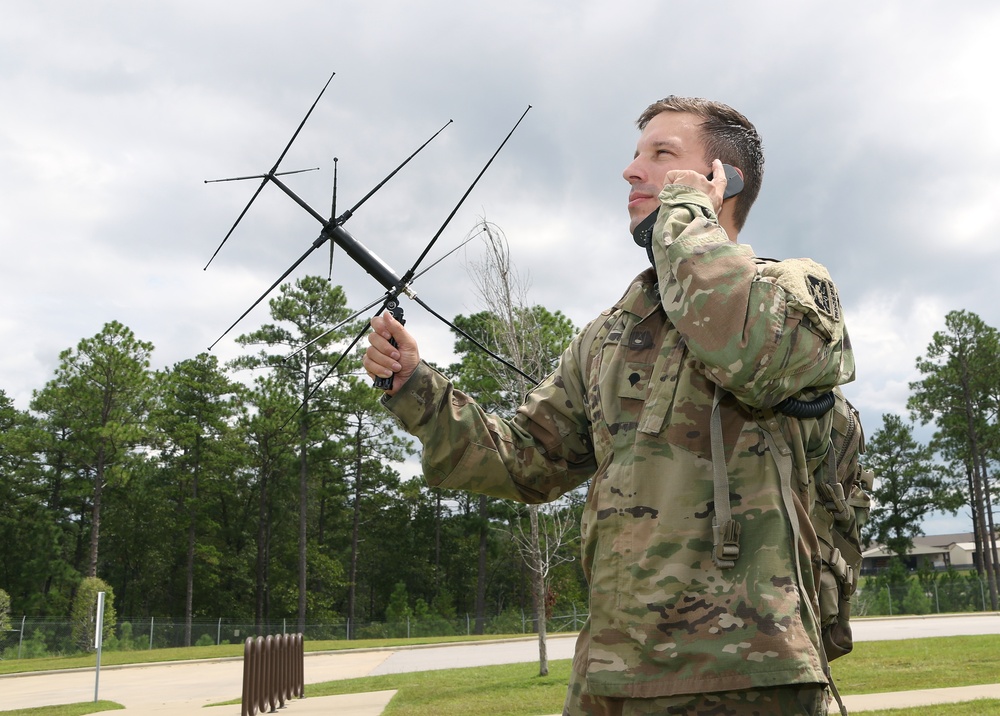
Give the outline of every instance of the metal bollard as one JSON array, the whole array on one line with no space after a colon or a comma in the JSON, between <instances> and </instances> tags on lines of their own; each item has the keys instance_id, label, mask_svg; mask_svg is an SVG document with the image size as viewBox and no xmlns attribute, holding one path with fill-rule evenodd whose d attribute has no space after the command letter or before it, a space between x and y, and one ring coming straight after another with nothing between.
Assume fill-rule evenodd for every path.
<instances>
[{"instance_id":1,"label":"metal bollard","mask_svg":"<svg viewBox=\"0 0 1000 716\"><path fill-rule=\"evenodd\" d=\"M259 713L273 713L293 698L304 698L304 639L302 634L288 635L247 637L244 646L244 660L241 716L255 716Z\"/></svg>"}]
</instances>

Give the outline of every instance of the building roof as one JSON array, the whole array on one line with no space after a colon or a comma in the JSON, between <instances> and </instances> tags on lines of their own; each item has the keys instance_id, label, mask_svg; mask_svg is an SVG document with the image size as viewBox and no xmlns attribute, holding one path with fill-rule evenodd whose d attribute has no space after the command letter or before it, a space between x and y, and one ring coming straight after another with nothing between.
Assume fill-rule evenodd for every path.
<instances>
[{"instance_id":1,"label":"building roof","mask_svg":"<svg viewBox=\"0 0 1000 716\"><path fill-rule=\"evenodd\" d=\"M954 543L975 542L974 533L969 532L963 533L955 533L939 535L923 536L918 536L913 539L914 546L929 546L945 548Z\"/></svg>"},{"instance_id":2,"label":"building roof","mask_svg":"<svg viewBox=\"0 0 1000 716\"><path fill-rule=\"evenodd\" d=\"M913 537L913 547L909 550L908 555L927 555L944 553L949 551L954 546L973 553L977 552L974 533L968 532L939 535ZM861 553L863 558L891 557L893 554L884 544L874 543ZM1000 545L1000 535L998 535L998 545Z\"/></svg>"},{"instance_id":3,"label":"building roof","mask_svg":"<svg viewBox=\"0 0 1000 716\"><path fill-rule=\"evenodd\" d=\"M914 546L908 551L907 555L925 555L940 554L948 552L948 547L924 546L914 544ZM894 555L885 545L875 545L862 553L862 558L885 557Z\"/></svg>"}]
</instances>

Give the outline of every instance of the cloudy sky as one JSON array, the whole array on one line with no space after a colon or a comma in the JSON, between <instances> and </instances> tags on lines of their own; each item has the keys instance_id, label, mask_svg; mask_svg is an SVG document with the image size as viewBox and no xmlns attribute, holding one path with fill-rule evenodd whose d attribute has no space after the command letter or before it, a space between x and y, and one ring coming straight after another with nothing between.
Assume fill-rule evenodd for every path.
<instances>
[{"instance_id":1,"label":"cloudy sky","mask_svg":"<svg viewBox=\"0 0 1000 716\"><path fill-rule=\"evenodd\" d=\"M0 385L22 410L57 368L58 354L117 319L156 347L153 367L166 367L204 351L315 239L319 224L274 188L269 186L207 271L202 270L258 182L205 184L204 180L267 172L330 74L337 74L280 168L321 170L286 178L289 185L322 214L329 213L334 157L339 157L339 209L350 207L449 119L455 121L413 162L360 209L347 228L400 274L413 262L526 107L533 108L440 239L430 261L458 244L483 216L505 229L518 267L531 274L531 300L565 312L579 327L615 300L646 260L627 233L625 168L636 146L635 118L649 102L671 93L726 101L752 118L764 138L767 162L763 192L740 239L768 257L811 256L828 266L840 289L857 355L858 380L846 389L873 433L885 412L903 413L915 362L950 310L967 309L1000 327L1000 243L990 233L1000 222L1000 94L995 92L1000 10L994 2L742 2L680 3L663 0L558 3L512 0L503 3L306 0L267 2L37 0L5 4L0 33L0 297ZM448 317L479 309L463 270L472 248L440 264L414 287L425 301ZM412 303L406 317L429 360L449 361L449 333ZM357 308L379 297L380 287L340 253L333 274ZM213 349L223 361L238 354L232 338L268 319L264 304ZM324 247L292 276L326 273L328 254ZM930 532L968 529L967 517L927 524Z\"/></svg>"}]
</instances>

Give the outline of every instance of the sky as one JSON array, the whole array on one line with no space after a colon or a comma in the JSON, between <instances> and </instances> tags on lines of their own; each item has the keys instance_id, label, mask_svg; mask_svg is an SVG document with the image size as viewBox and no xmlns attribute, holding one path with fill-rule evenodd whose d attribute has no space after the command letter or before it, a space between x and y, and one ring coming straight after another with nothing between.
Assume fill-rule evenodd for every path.
<instances>
[{"instance_id":1,"label":"sky","mask_svg":"<svg viewBox=\"0 0 1000 716\"><path fill-rule=\"evenodd\" d=\"M484 217L505 231L517 269L530 280L530 301L564 312L579 328L616 300L647 261L627 232L625 168L636 147L635 118L649 103L671 93L726 101L752 119L765 141L764 187L740 239L768 258L810 257L827 266L838 286L856 356L857 380L844 388L872 435L886 412L905 415L910 382L919 378L915 365L950 310L967 310L1000 327L1000 244L990 233L1000 222L1000 94L994 90L1000 58L1000 6L987 0L806 3L791 1L682 3L665 0L473 3L465 1L406 2L145 0L34 0L30 3L5 2L0 35L0 346L0 386L22 410L53 375L61 353L116 319L154 347L153 368L165 368L209 349L224 362L240 354L233 338L269 320L265 301L225 337L226 328L314 242L319 223L273 186L267 187L207 269L206 264L260 182L204 183L208 180L262 174L271 168L331 74L329 87L278 169L320 169L283 180L324 217L330 214L335 156L338 176L338 213L355 204L431 135L452 120L433 142L357 211L345 228L400 275L412 265L522 114L531 109L441 235L423 266L457 247ZM481 309L465 269L482 245L475 239L422 277L413 287L428 305L448 317ZM417 305L406 303L406 318L426 359L445 365L452 357L449 331ZM338 251L332 275L357 309L379 298L383 288ZM923 527L930 534L972 529L967 514L929 519ZM327 273L330 253L322 246L289 277Z\"/></svg>"}]
</instances>

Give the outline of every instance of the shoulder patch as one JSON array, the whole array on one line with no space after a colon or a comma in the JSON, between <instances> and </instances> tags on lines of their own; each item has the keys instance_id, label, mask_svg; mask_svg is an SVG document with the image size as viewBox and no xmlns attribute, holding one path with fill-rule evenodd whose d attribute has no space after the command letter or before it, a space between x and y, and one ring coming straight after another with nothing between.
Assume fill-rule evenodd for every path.
<instances>
[{"instance_id":1,"label":"shoulder patch","mask_svg":"<svg viewBox=\"0 0 1000 716\"><path fill-rule=\"evenodd\" d=\"M758 270L761 277L773 282L786 291L788 304L803 311L813 323L815 328L829 340L840 341L844 333L841 305L836 287L825 268L811 259L799 258L760 265Z\"/></svg>"},{"instance_id":2,"label":"shoulder patch","mask_svg":"<svg viewBox=\"0 0 1000 716\"><path fill-rule=\"evenodd\" d=\"M837 290L831 279L807 273L807 285L814 303L817 309L836 321L841 321L841 306Z\"/></svg>"}]
</instances>

